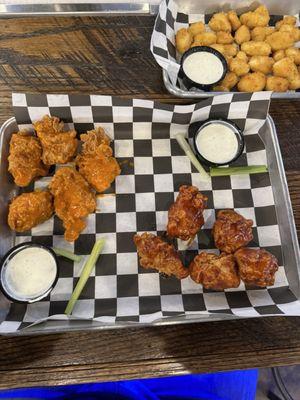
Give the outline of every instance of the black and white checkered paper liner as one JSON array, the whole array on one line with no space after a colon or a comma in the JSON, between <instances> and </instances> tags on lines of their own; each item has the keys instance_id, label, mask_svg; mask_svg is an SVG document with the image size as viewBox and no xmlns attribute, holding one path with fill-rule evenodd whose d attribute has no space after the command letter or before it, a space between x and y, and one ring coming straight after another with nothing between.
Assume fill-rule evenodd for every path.
<instances>
[{"instance_id":1,"label":"black and white checkered paper liner","mask_svg":"<svg viewBox=\"0 0 300 400\"><path fill-rule=\"evenodd\" d=\"M264 124L269 105L270 91L251 94L229 94L213 97L193 105L168 105L146 100L87 95L45 95L13 94L13 105L16 118L20 128L32 128L31 122L47 114L61 118L80 133L98 126L103 126L113 140L114 153L123 169L109 192L97 199L97 211L87 217L87 226L75 243L69 243L64 240L62 225L59 219L55 217L36 227L32 231L17 237L17 243L30 240L52 246L60 247L88 256L96 239L105 238L105 246L94 271L74 309L74 316L82 319L93 318L102 322L128 321L150 323L157 319L182 314L224 313L244 317L300 313L300 308L289 288L282 261L280 236L275 211L272 189L268 174L239 176L215 177L208 183L202 183L199 175L177 144L174 135L179 132L186 133L191 122L214 117L224 117L234 120L245 132L246 150L236 165L266 164L266 152L258 133L259 128ZM181 184L193 184L208 196L208 208L204 211L205 223L194 242L191 249L182 253L186 266L200 249L216 252L211 233L217 209L232 208L254 221L254 239L250 246L266 248L278 258L280 266L274 287L248 291L242 282L239 288L216 292L206 290L188 278L181 281L174 278L163 278L153 270L140 268L133 240L134 233L147 231L162 234L166 228L168 207L175 199ZM0 331L13 331L50 316L57 319L61 318L79 276L84 260L79 264L60 258L60 277L55 288L47 299L31 305L12 304L5 322L0 325ZM52 177L46 177L35 182L28 190L47 185Z\"/></svg>"},{"instance_id":2,"label":"black and white checkered paper liner","mask_svg":"<svg viewBox=\"0 0 300 400\"><path fill-rule=\"evenodd\" d=\"M186 14L178 10L178 6L174 0L162 0L155 23L151 39L150 49L157 62L163 69L167 71L169 77L172 84L184 90L187 90L178 75L180 68L180 54L176 53L175 40L175 35L178 30L182 28L188 28L189 24L196 22L201 21L207 25L207 29L209 30L208 23L212 15L213 14ZM269 26L275 26L275 23L283 17L279 15L271 15ZM296 25L299 26L299 14L294 14L297 19ZM201 91L200 89L194 88L192 89L196 91ZM300 47L300 42L298 42L296 47ZM295 91L300 92L300 88Z\"/></svg>"}]
</instances>

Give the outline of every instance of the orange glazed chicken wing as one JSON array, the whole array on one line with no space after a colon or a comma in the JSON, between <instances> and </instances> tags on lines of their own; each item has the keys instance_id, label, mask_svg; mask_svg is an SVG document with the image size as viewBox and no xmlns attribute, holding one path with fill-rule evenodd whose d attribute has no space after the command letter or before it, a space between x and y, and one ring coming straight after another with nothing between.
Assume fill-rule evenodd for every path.
<instances>
[{"instance_id":1,"label":"orange glazed chicken wing","mask_svg":"<svg viewBox=\"0 0 300 400\"><path fill-rule=\"evenodd\" d=\"M201 194L197 188L193 186L188 186L184 185L179 188L179 194L175 202L171 206L169 210L168 217L167 233L169 237L175 237L185 241L186 240L192 240L204 223L203 212L206 206L207 197Z\"/></svg>"},{"instance_id":2,"label":"orange glazed chicken wing","mask_svg":"<svg viewBox=\"0 0 300 400\"><path fill-rule=\"evenodd\" d=\"M232 253L241 247L246 246L253 238L252 229L253 221L249 219L245 219L243 216L232 210L222 210L218 212L217 219L213 227L213 234L216 247L222 251L226 253Z\"/></svg>"},{"instance_id":3,"label":"orange glazed chicken wing","mask_svg":"<svg viewBox=\"0 0 300 400\"><path fill-rule=\"evenodd\" d=\"M262 287L269 286L273 286L275 279L275 274L278 269L278 264L277 260L274 255L263 249L258 249L242 248L237 251L234 255L238 265L241 278L245 283L245 284L258 286Z\"/></svg>"},{"instance_id":4,"label":"orange glazed chicken wing","mask_svg":"<svg viewBox=\"0 0 300 400\"><path fill-rule=\"evenodd\" d=\"M42 145L43 152L42 157L43 162L47 165L60 164L64 164L72 160L76 154L78 142L76 138L76 131L74 130L64 132L64 123L56 117L50 117L46 115L39 121L33 124Z\"/></svg>"},{"instance_id":5,"label":"orange glazed chicken wing","mask_svg":"<svg viewBox=\"0 0 300 400\"><path fill-rule=\"evenodd\" d=\"M202 252L196 256L189 266L190 274L191 278L197 283L201 283L205 289L222 290L229 288L235 288L239 286L240 280L233 255L221 254L220 256L210 253Z\"/></svg>"},{"instance_id":6,"label":"orange glazed chicken wing","mask_svg":"<svg viewBox=\"0 0 300 400\"><path fill-rule=\"evenodd\" d=\"M16 184L21 187L28 186L33 179L40 176L45 176L48 172L48 168L41 162L42 152L42 148L38 139L24 132L13 133L10 142L9 154L8 159L9 165L8 170L12 175Z\"/></svg>"},{"instance_id":7,"label":"orange glazed chicken wing","mask_svg":"<svg viewBox=\"0 0 300 400\"><path fill-rule=\"evenodd\" d=\"M85 134L81 135L81 140L83 141L82 152L77 157L76 162L81 174L97 192L102 192L109 188L111 184L120 173L120 168L118 163L113 156L113 152L110 146L110 138L107 136L102 128L98 128L94 130L89 131Z\"/></svg>"},{"instance_id":8,"label":"orange glazed chicken wing","mask_svg":"<svg viewBox=\"0 0 300 400\"><path fill-rule=\"evenodd\" d=\"M47 191L34 191L36 192L24 193L18 196L12 201L9 207L8 220L8 224L12 230L19 232L23 232L31 229L39 224L44 222L49 219L52 215L54 210L53 207L53 199L51 194Z\"/></svg>"},{"instance_id":9,"label":"orange glazed chicken wing","mask_svg":"<svg viewBox=\"0 0 300 400\"><path fill-rule=\"evenodd\" d=\"M141 266L147 269L152 268L158 270L158 271L167 275L173 275L179 279L186 278L189 274L188 270L184 267L178 253L173 246L163 241L161 238L149 233L144 233L141 235L135 235L134 240L140 260Z\"/></svg>"},{"instance_id":10,"label":"orange glazed chicken wing","mask_svg":"<svg viewBox=\"0 0 300 400\"><path fill-rule=\"evenodd\" d=\"M66 240L71 242L77 239L81 231L85 228L86 224L83 219L95 210L96 206L96 199L88 184L82 176L74 169L70 167L65 167L59 169L55 174L49 186L50 190L54 197L54 203L55 211L59 218L63 221L63 225L66 230L64 236Z\"/></svg>"}]
</instances>

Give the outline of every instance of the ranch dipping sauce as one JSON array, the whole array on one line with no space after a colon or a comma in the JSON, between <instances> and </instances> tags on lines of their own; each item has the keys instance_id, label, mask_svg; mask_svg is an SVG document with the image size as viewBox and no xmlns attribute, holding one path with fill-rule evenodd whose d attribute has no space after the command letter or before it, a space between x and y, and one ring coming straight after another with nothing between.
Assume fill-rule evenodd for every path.
<instances>
[{"instance_id":1,"label":"ranch dipping sauce","mask_svg":"<svg viewBox=\"0 0 300 400\"><path fill-rule=\"evenodd\" d=\"M213 164L227 164L236 158L243 148L243 142L241 148L241 143L239 140L240 134L231 124L224 121L212 121L211 123L207 123L202 126L196 134L194 143L197 151L203 159Z\"/></svg>"},{"instance_id":2,"label":"ranch dipping sauce","mask_svg":"<svg viewBox=\"0 0 300 400\"><path fill-rule=\"evenodd\" d=\"M24 248L11 254L3 266L1 272L1 281L4 291L12 298L19 301L29 301L40 297L48 293L56 279L57 273L57 265L55 257L45 248L32 245Z\"/></svg>"},{"instance_id":3,"label":"ranch dipping sauce","mask_svg":"<svg viewBox=\"0 0 300 400\"><path fill-rule=\"evenodd\" d=\"M221 60L214 54L204 51L199 51L191 54L186 57L183 63L182 67L185 74L190 80L199 84L205 85L209 85L213 84L217 82L221 79L224 72L224 67Z\"/></svg>"}]
</instances>

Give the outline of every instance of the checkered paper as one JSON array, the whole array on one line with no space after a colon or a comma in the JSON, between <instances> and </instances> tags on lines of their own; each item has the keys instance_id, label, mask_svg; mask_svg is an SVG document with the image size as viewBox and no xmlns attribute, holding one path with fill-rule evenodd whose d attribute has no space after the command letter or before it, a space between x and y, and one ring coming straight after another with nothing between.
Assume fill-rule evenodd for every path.
<instances>
[{"instance_id":1,"label":"checkered paper","mask_svg":"<svg viewBox=\"0 0 300 400\"><path fill-rule=\"evenodd\" d=\"M282 260L281 243L275 210L272 190L268 174L220 177L214 177L210 183L203 183L198 174L175 140L174 135L179 132L188 133L188 124L211 117L223 117L231 119L245 131L246 149L235 165L266 164L266 151L257 131L264 123L268 111L270 96L269 91L251 94L229 94L213 97L196 104L183 106L162 104L148 100L127 99L105 96L47 95L13 94L13 105L16 118L20 128L32 128L32 122L46 114L60 117L79 133L102 125L113 140L114 153L123 170L108 192L97 198L97 210L87 218L87 226L75 243L68 243L63 238L64 231L61 222L56 216L17 238L17 242L32 241L50 246L63 247L78 254L89 255L96 238L106 238L105 247L87 284L74 309L73 316L84 319L93 318L99 321L113 323L120 321L150 323L161 318L179 315L220 313L246 317L291 313L292 306L300 314L295 298L289 289ZM186 266L200 250L216 252L211 233L218 209L232 208L254 221L252 247L264 247L278 257L280 267L277 273L275 286L263 289L249 290L242 284L239 288L216 292L206 290L188 278L181 281L174 278L165 278L153 270L140 268L133 240L134 233L148 231L162 235L166 229L168 209L176 197L181 184L194 184L208 197L208 205L204 213L205 223L188 252L178 246ZM61 318L71 294L77 282L85 259L79 265L60 257L59 262L60 275L57 285L47 299L31 305L12 304L6 320L0 326L0 331L20 329L45 318ZM37 181L26 190L47 186L52 176Z\"/></svg>"},{"instance_id":2,"label":"checkered paper","mask_svg":"<svg viewBox=\"0 0 300 400\"><path fill-rule=\"evenodd\" d=\"M175 35L178 30L182 28L188 28L189 24L196 22L201 21L207 25L207 30L210 30L207 24L213 14L186 14L178 10L178 6L174 0L162 0L155 23L151 39L150 49L157 62L167 73L172 84L183 90L188 90L183 84L182 79L178 78L180 67L180 61L181 55L176 51L175 40ZM283 16L277 15L271 15L269 25L274 26L277 21L281 20ZM296 25L300 27L299 14L294 15L297 19ZM192 90L202 92L202 90L193 87ZM300 41L295 45L300 48ZM300 88L295 91L300 93Z\"/></svg>"}]
</instances>

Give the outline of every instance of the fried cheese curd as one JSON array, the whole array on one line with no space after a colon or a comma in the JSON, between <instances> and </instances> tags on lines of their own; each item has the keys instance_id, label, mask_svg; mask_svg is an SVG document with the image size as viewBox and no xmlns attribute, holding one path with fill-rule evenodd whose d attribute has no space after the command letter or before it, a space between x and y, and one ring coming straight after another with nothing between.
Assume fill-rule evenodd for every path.
<instances>
[{"instance_id":1,"label":"fried cheese curd","mask_svg":"<svg viewBox=\"0 0 300 400\"><path fill-rule=\"evenodd\" d=\"M39 139L26 132L22 132L13 133L10 141L8 161L8 170L12 175L17 186L24 187L28 186L31 182L33 180L38 177L47 175L49 168L43 164L41 159L42 155L42 149Z\"/></svg>"},{"instance_id":2,"label":"fried cheese curd","mask_svg":"<svg viewBox=\"0 0 300 400\"><path fill-rule=\"evenodd\" d=\"M201 252L194 258L189 267L191 279L198 283L202 284L205 289L210 289L218 291L221 291L228 288L237 288L240 284L240 279L234 257L232 254L226 254L216 255L212 253Z\"/></svg>"},{"instance_id":3,"label":"fried cheese curd","mask_svg":"<svg viewBox=\"0 0 300 400\"><path fill-rule=\"evenodd\" d=\"M14 198L9 206L8 219L8 224L11 229L18 232L25 232L42 223L49 219L52 215L54 211L53 204L53 198L51 194L47 191L33 191L35 192L24 193Z\"/></svg>"},{"instance_id":4,"label":"fried cheese curd","mask_svg":"<svg viewBox=\"0 0 300 400\"><path fill-rule=\"evenodd\" d=\"M155 269L160 272L169 276L173 275L179 279L185 279L189 274L188 269L184 267L178 253L175 249L173 245L164 242L161 238L150 233L144 233L141 235L136 234L134 237L134 242L137 248L140 264L143 268L150 269Z\"/></svg>"},{"instance_id":5,"label":"fried cheese curd","mask_svg":"<svg viewBox=\"0 0 300 400\"><path fill-rule=\"evenodd\" d=\"M72 242L76 240L81 232L86 226L84 219L86 217L96 209L96 198L85 179L73 168L69 167L64 167L59 169L58 169L50 183L49 188L54 198L54 204L55 212L59 218L63 221L65 232L64 236L66 240Z\"/></svg>"},{"instance_id":6,"label":"fried cheese curd","mask_svg":"<svg viewBox=\"0 0 300 400\"><path fill-rule=\"evenodd\" d=\"M64 131L64 123L59 118L46 115L41 119L33 124L42 146L42 159L45 165L64 164L71 161L74 157L77 151L78 141L76 138L76 130Z\"/></svg>"},{"instance_id":7,"label":"fried cheese curd","mask_svg":"<svg viewBox=\"0 0 300 400\"><path fill-rule=\"evenodd\" d=\"M168 218L167 233L169 237L175 237L185 241L188 240L192 240L204 223L203 212L206 206L207 201L207 197L200 193L197 187L184 185L179 188L179 193L175 202L171 206L168 213Z\"/></svg>"},{"instance_id":8,"label":"fried cheese curd","mask_svg":"<svg viewBox=\"0 0 300 400\"><path fill-rule=\"evenodd\" d=\"M276 257L267 251L263 249L259 249L241 248L235 252L234 256L238 266L241 279L243 280L245 284L253 286L265 287L274 285L275 279L275 274L278 269L278 263Z\"/></svg>"},{"instance_id":9,"label":"fried cheese curd","mask_svg":"<svg viewBox=\"0 0 300 400\"><path fill-rule=\"evenodd\" d=\"M105 133L103 129L99 127L94 130L89 131L85 134L82 134L80 137L83 143L81 152L76 159L76 164L80 173L97 192L102 192L109 188L111 184L120 173L121 171L120 167L117 161L113 156L113 151L110 145L111 140Z\"/></svg>"},{"instance_id":10,"label":"fried cheese curd","mask_svg":"<svg viewBox=\"0 0 300 400\"><path fill-rule=\"evenodd\" d=\"M244 217L233 210L222 210L218 212L217 218L214 224L212 231L216 247L221 251L227 253L234 253L238 249L242 247L247 245L253 238L252 229L253 221Z\"/></svg>"}]
</instances>

